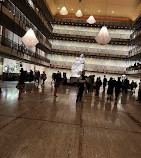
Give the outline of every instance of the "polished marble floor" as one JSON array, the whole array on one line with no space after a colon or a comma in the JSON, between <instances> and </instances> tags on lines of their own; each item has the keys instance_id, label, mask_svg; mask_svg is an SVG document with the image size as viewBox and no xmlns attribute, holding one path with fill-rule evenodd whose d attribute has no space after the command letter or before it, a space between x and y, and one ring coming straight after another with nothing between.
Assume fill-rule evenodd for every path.
<instances>
[{"instance_id":1,"label":"polished marble floor","mask_svg":"<svg viewBox=\"0 0 141 158\"><path fill-rule=\"evenodd\" d=\"M82 103L76 103L77 87L73 87L65 86L67 87L60 86L58 90L58 97L54 99L50 83L47 83L45 89L40 87L31 92L27 92L23 94L23 99L18 100L18 92L16 88L16 82L1 82L0 84L3 92L0 97L0 158L141 158L141 103L137 101L137 91L134 96L130 93L121 95L116 105L114 101L107 101L105 93L100 93L99 97L95 97L95 93L85 94Z\"/></svg>"}]
</instances>

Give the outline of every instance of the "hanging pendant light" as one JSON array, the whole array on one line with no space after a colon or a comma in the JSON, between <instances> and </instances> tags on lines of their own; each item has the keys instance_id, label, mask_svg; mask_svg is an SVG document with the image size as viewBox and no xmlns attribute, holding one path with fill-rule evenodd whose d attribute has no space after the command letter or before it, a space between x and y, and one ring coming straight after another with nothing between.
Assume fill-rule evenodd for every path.
<instances>
[{"instance_id":1,"label":"hanging pendant light","mask_svg":"<svg viewBox=\"0 0 141 158\"><path fill-rule=\"evenodd\" d=\"M91 15L86 21L88 22L86 23L93 24L96 22L95 18Z\"/></svg>"},{"instance_id":2,"label":"hanging pendant light","mask_svg":"<svg viewBox=\"0 0 141 158\"><path fill-rule=\"evenodd\" d=\"M106 26L103 26L98 34L95 39L98 44L105 45L109 43L111 39L110 35L109 34Z\"/></svg>"},{"instance_id":3,"label":"hanging pendant light","mask_svg":"<svg viewBox=\"0 0 141 158\"><path fill-rule=\"evenodd\" d=\"M80 17L84 15L82 13L81 10L78 10L75 14L77 17Z\"/></svg>"},{"instance_id":4,"label":"hanging pendant light","mask_svg":"<svg viewBox=\"0 0 141 158\"><path fill-rule=\"evenodd\" d=\"M25 46L30 47L31 47L31 48L36 46L39 42L38 39L37 39L35 34L33 30L31 29L29 29L26 33L22 38L23 39L21 39Z\"/></svg>"},{"instance_id":5,"label":"hanging pendant light","mask_svg":"<svg viewBox=\"0 0 141 158\"><path fill-rule=\"evenodd\" d=\"M68 13L67 9L65 8L67 7L62 7L60 11L58 12L62 15L67 15Z\"/></svg>"},{"instance_id":6,"label":"hanging pendant light","mask_svg":"<svg viewBox=\"0 0 141 158\"><path fill-rule=\"evenodd\" d=\"M104 45L108 44L111 40L111 38L109 34L108 30L106 26L103 26L98 34L95 39L98 44ZM108 4L108 0L107 0L106 11L106 16L107 14Z\"/></svg>"}]
</instances>

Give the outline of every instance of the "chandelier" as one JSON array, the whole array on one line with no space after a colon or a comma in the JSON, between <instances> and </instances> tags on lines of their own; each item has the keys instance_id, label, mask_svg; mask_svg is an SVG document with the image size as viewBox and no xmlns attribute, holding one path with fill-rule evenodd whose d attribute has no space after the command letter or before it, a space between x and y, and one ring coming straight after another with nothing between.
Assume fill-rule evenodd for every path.
<instances>
[{"instance_id":1,"label":"chandelier","mask_svg":"<svg viewBox=\"0 0 141 158\"><path fill-rule=\"evenodd\" d=\"M77 17L80 17L84 15L82 13L81 10L78 10L75 14Z\"/></svg>"},{"instance_id":2,"label":"chandelier","mask_svg":"<svg viewBox=\"0 0 141 158\"><path fill-rule=\"evenodd\" d=\"M108 30L106 26L103 26L98 34L95 39L98 44L104 45L108 44L111 40L111 38L109 34ZM108 6L107 8L108 4L108 0L107 1L106 10L106 14L107 14L107 10Z\"/></svg>"},{"instance_id":3,"label":"chandelier","mask_svg":"<svg viewBox=\"0 0 141 158\"><path fill-rule=\"evenodd\" d=\"M31 48L36 46L39 42L38 39L37 39L35 34L33 30L30 28L22 38L22 42L23 42L25 46L30 47L31 47Z\"/></svg>"},{"instance_id":4,"label":"chandelier","mask_svg":"<svg viewBox=\"0 0 141 158\"><path fill-rule=\"evenodd\" d=\"M62 7L60 11L58 12L62 15L67 15L68 13L67 9L65 8L67 7Z\"/></svg>"},{"instance_id":5,"label":"chandelier","mask_svg":"<svg viewBox=\"0 0 141 158\"><path fill-rule=\"evenodd\" d=\"M103 26L98 34L95 39L98 44L105 45L109 43L111 39L110 35L109 34L106 26Z\"/></svg>"},{"instance_id":6,"label":"chandelier","mask_svg":"<svg viewBox=\"0 0 141 158\"><path fill-rule=\"evenodd\" d=\"M86 21L88 22L86 23L93 24L96 22L95 18L91 15Z\"/></svg>"}]
</instances>

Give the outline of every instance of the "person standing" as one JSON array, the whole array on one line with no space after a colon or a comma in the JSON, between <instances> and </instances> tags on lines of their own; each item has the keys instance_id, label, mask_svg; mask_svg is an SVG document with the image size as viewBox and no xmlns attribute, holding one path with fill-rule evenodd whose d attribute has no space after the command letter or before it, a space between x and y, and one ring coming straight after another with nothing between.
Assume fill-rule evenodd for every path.
<instances>
[{"instance_id":1,"label":"person standing","mask_svg":"<svg viewBox=\"0 0 141 158\"><path fill-rule=\"evenodd\" d=\"M129 83L129 81L127 77L124 81L125 93L128 93Z\"/></svg>"},{"instance_id":2,"label":"person standing","mask_svg":"<svg viewBox=\"0 0 141 158\"><path fill-rule=\"evenodd\" d=\"M99 95L99 91L102 84L100 77L98 77L96 83L96 96L98 96Z\"/></svg>"},{"instance_id":3,"label":"person standing","mask_svg":"<svg viewBox=\"0 0 141 158\"><path fill-rule=\"evenodd\" d=\"M59 81L61 81L61 72L59 70L57 74Z\"/></svg>"},{"instance_id":4,"label":"person standing","mask_svg":"<svg viewBox=\"0 0 141 158\"><path fill-rule=\"evenodd\" d=\"M107 84L107 80L105 75L104 74L103 85L103 92L105 92L105 88Z\"/></svg>"},{"instance_id":5,"label":"person standing","mask_svg":"<svg viewBox=\"0 0 141 158\"><path fill-rule=\"evenodd\" d=\"M125 89L124 80L122 80L122 91L124 94Z\"/></svg>"},{"instance_id":6,"label":"person standing","mask_svg":"<svg viewBox=\"0 0 141 158\"><path fill-rule=\"evenodd\" d=\"M115 100L116 102L121 91L122 86L122 82L120 81L120 77L118 77L118 81L116 81L115 86Z\"/></svg>"},{"instance_id":7,"label":"person standing","mask_svg":"<svg viewBox=\"0 0 141 158\"><path fill-rule=\"evenodd\" d=\"M91 81L90 86L90 92L93 92L94 84L94 79L95 75L91 75L93 76L90 76Z\"/></svg>"},{"instance_id":8,"label":"person standing","mask_svg":"<svg viewBox=\"0 0 141 158\"><path fill-rule=\"evenodd\" d=\"M141 103L141 80L140 78L139 86L138 97L138 101L140 101Z\"/></svg>"},{"instance_id":9,"label":"person standing","mask_svg":"<svg viewBox=\"0 0 141 158\"><path fill-rule=\"evenodd\" d=\"M59 73L53 75L54 85L54 97L57 97L57 91L60 84L60 82L58 74Z\"/></svg>"},{"instance_id":10,"label":"person standing","mask_svg":"<svg viewBox=\"0 0 141 158\"><path fill-rule=\"evenodd\" d=\"M40 76L40 71L37 71L36 74L36 79L38 83L39 86Z\"/></svg>"},{"instance_id":11,"label":"person standing","mask_svg":"<svg viewBox=\"0 0 141 158\"><path fill-rule=\"evenodd\" d=\"M30 82L34 81L34 77L33 72L31 69L29 75L29 80Z\"/></svg>"},{"instance_id":12,"label":"person standing","mask_svg":"<svg viewBox=\"0 0 141 158\"><path fill-rule=\"evenodd\" d=\"M108 94L107 101L110 97L110 100L112 100L113 91L114 87L114 82L112 76L108 82L108 87L107 94Z\"/></svg>"},{"instance_id":13,"label":"person standing","mask_svg":"<svg viewBox=\"0 0 141 158\"><path fill-rule=\"evenodd\" d=\"M79 90L77 96L76 102L80 101L81 102L84 90L85 86L84 85L86 82L85 71L82 71L82 73L79 79Z\"/></svg>"},{"instance_id":14,"label":"person standing","mask_svg":"<svg viewBox=\"0 0 141 158\"><path fill-rule=\"evenodd\" d=\"M43 75L42 73L41 78L43 81L41 86L44 86L44 83L47 78L47 77L44 71L43 70Z\"/></svg>"},{"instance_id":15,"label":"person standing","mask_svg":"<svg viewBox=\"0 0 141 158\"><path fill-rule=\"evenodd\" d=\"M2 93L1 86L0 88L0 93Z\"/></svg>"},{"instance_id":16,"label":"person standing","mask_svg":"<svg viewBox=\"0 0 141 158\"><path fill-rule=\"evenodd\" d=\"M86 82L87 92L89 93L90 92L90 88L91 80L90 75L88 78L87 76Z\"/></svg>"},{"instance_id":17,"label":"person standing","mask_svg":"<svg viewBox=\"0 0 141 158\"><path fill-rule=\"evenodd\" d=\"M26 73L27 72L23 71L23 67L20 71L21 73L19 78L19 82L16 87L18 90L19 88L19 95L18 99L22 99L21 98L25 84L26 77Z\"/></svg>"}]
</instances>

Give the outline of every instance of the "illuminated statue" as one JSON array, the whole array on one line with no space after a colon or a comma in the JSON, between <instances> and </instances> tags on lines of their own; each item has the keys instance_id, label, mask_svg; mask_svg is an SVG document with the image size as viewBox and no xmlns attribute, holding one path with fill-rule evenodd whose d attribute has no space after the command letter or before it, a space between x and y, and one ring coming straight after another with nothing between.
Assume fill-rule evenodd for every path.
<instances>
[{"instance_id":1,"label":"illuminated statue","mask_svg":"<svg viewBox=\"0 0 141 158\"><path fill-rule=\"evenodd\" d=\"M72 76L70 77L80 77L81 73L84 69L85 59L83 54L81 54L79 58L77 57L75 62L72 66L71 70L72 72Z\"/></svg>"}]
</instances>

